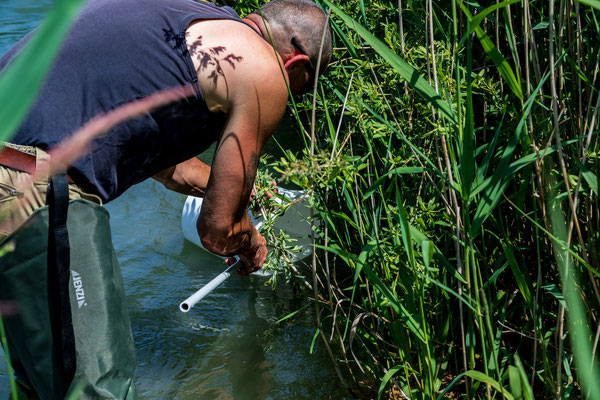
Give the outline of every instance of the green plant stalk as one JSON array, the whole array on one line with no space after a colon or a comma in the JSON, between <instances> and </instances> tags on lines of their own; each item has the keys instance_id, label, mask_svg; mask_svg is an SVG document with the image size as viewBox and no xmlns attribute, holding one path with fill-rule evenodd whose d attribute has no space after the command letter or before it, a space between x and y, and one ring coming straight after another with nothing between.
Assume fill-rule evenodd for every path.
<instances>
[{"instance_id":1,"label":"green plant stalk","mask_svg":"<svg viewBox=\"0 0 600 400\"><path fill-rule=\"evenodd\" d=\"M7 366L7 373L9 378L11 393L11 400L17 400L17 389L14 375L14 371L10 360L10 356L3 320L0 315L0 340L4 353Z\"/></svg>"},{"instance_id":2,"label":"green plant stalk","mask_svg":"<svg viewBox=\"0 0 600 400\"><path fill-rule=\"evenodd\" d=\"M453 55L455 67L456 94L457 108L456 112L457 118L457 128L458 137L462 137L462 107L461 102L462 98L461 91L461 86L460 61L458 47L458 21L456 0L452 0L451 4L452 10L452 41ZM462 357L464 372L468 370L464 320L464 312L462 304L459 301L460 335L462 353ZM468 379L465 379L465 386L467 395L470 391L470 384ZM459 274L463 275L462 264L458 261L457 269ZM463 290L461 281L458 281L458 294L461 295ZM460 261L459 248L457 244L457 260ZM456 231L460 231L457 220L457 224Z\"/></svg>"},{"instance_id":3,"label":"green plant stalk","mask_svg":"<svg viewBox=\"0 0 600 400\"><path fill-rule=\"evenodd\" d=\"M598 398L600 395L600 375L598 369L597 363L592 362L592 354L590 342L591 334L586 324L587 316L583 302L579 295L574 282L578 282L577 271L573 268L569 268L570 253L555 245L556 256L563 284L563 292L568 305L567 321L571 338L571 342L573 346L575 354L575 362L578 367L579 374L581 377L581 382L586 394L589 394L591 398ZM554 209L551 215L552 219L552 223L558 237L566 239L566 222L558 209ZM560 381L557 386L560 387Z\"/></svg>"},{"instance_id":4,"label":"green plant stalk","mask_svg":"<svg viewBox=\"0 0 600 400\"><path fill-rule=\"evenodd\" d=\"M17 129L33 103L48 71L52 65L59 50L62 42L79 12L84 0L58 0L47 16L42 24L26 46L21 50L19 55L3 70L0 79L0 122L0 142L8 140Z\"/></svg>"}]
</instances>

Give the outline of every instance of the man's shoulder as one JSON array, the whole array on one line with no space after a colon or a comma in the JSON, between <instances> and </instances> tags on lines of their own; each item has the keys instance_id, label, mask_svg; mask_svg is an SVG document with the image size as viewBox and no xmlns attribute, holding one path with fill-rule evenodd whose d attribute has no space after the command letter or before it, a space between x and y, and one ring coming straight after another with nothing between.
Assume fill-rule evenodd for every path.
<instances>
[{"instance_id":1,"label":"man's shoulder","mask_svg":"<svg viewBox=\"0 0 600 400\"><path fill-rule=\"evenodd\" d=\"M249 26L239 21L227 20L209 20L192 24L188 29L186 39L191 58L198 74L199 83L208 102L213 101L221 111L227 111L228 104L235 99L237 95L246 96L246 91L261 87L277 92L286 92L284 68L281 60L271 45Z\"/></svg>"},{"instance_id":2,"label":"man's shoulder","mask_svg":"<svg viewBox=\"0 0 600 400\"><path fill-rule=\"evenodd\" d=\"M243 64L271 66L277 64L276 53L271 44L260 35L254 29L242 22L233 20L208 20L190 25L187 31L187 44L195 64L202 68L211 63L225 62L234 69Z\"/></svg>"}]
</instances>

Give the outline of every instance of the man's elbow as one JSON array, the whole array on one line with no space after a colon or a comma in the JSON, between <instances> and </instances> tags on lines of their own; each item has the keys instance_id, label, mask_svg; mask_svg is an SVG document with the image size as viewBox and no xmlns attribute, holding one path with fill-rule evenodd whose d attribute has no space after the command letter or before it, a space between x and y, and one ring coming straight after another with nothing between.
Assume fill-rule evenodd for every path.
<instances>
[{"instance_id":1,"label":"man's elbow","mask_svg":"<svg viewBox=\"0 0 600 400\"><path fill-rule=\"evenodd\" d=\"M198 233L202 246L207 250L218 255L224 256L228 256L228 236L226 232L220 233L219 229L215 229L215 227L208 228L207 226L200 223L200 220L197 225Z\"/></svg>"},{"instance_id":2,"label":"man's elbow","mask_svg":"<svg viewBox=\"0 0 600 400\"><path fill-rule=\"evenodd\" d=\"M227 256L226 248L222 243L222 241L217 238L213 237L213 235L204 235L200 234L200 240L203 247L208 251L215 254L223 256Z\"/></svg>"}]
</instances>

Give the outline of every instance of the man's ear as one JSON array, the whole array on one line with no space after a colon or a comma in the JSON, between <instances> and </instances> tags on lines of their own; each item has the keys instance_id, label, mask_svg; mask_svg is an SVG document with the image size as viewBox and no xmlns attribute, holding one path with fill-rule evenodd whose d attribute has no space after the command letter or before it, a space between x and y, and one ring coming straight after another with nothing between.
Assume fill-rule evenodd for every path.
<instances>
[{"instance_id":1,"label":"man's ear","mask_svg":"<svg viewBox=\"0 0 600 400\"><path fill-rule=\"evenodd\" d=\"M288 72L295 68L304 66L308 61L309 63L309 58L307 55L301 54L297 54L285 60L284 66L286 70Z\"/></svg>"}]
</instances>

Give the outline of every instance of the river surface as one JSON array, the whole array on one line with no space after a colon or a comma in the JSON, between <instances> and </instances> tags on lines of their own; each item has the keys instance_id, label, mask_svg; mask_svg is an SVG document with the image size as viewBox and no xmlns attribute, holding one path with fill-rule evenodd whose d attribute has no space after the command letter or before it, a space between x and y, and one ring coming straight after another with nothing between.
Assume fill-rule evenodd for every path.
<instances>
[{"instance_id":1,"label":"river surface","mask_svg":"<svg viewBox=\"0 0 600 400\"><path fill-rule=\"evenodd\" d=\"M312 355L309 351L316 330L312 307L308 307L293 318L280 323L275 322L307 304L295 297L291 289L283 285L274 290L264 285L266 278L257 276L245 277L233 276L185 315L177 309L180 302L223 270L224 265L220 259L203 251L185 240L181 232L180 218L185 196L165 190L158 182L146 181L132 188L119 198L107 205L111 218L113 242L122 267L137 355L136 384L141 399L323 399L344 397L331 363L320 341L316 341ZM48 0L0 0L0 54L4 54L15 42L40 23L52 3ZM3 355L0 350L0 399L9 397L9 384ZM287 221L295 225L303 223L298 216L297 221ZM203 158L210 160L210 153Z\"/></svg>"}]
</instances>

